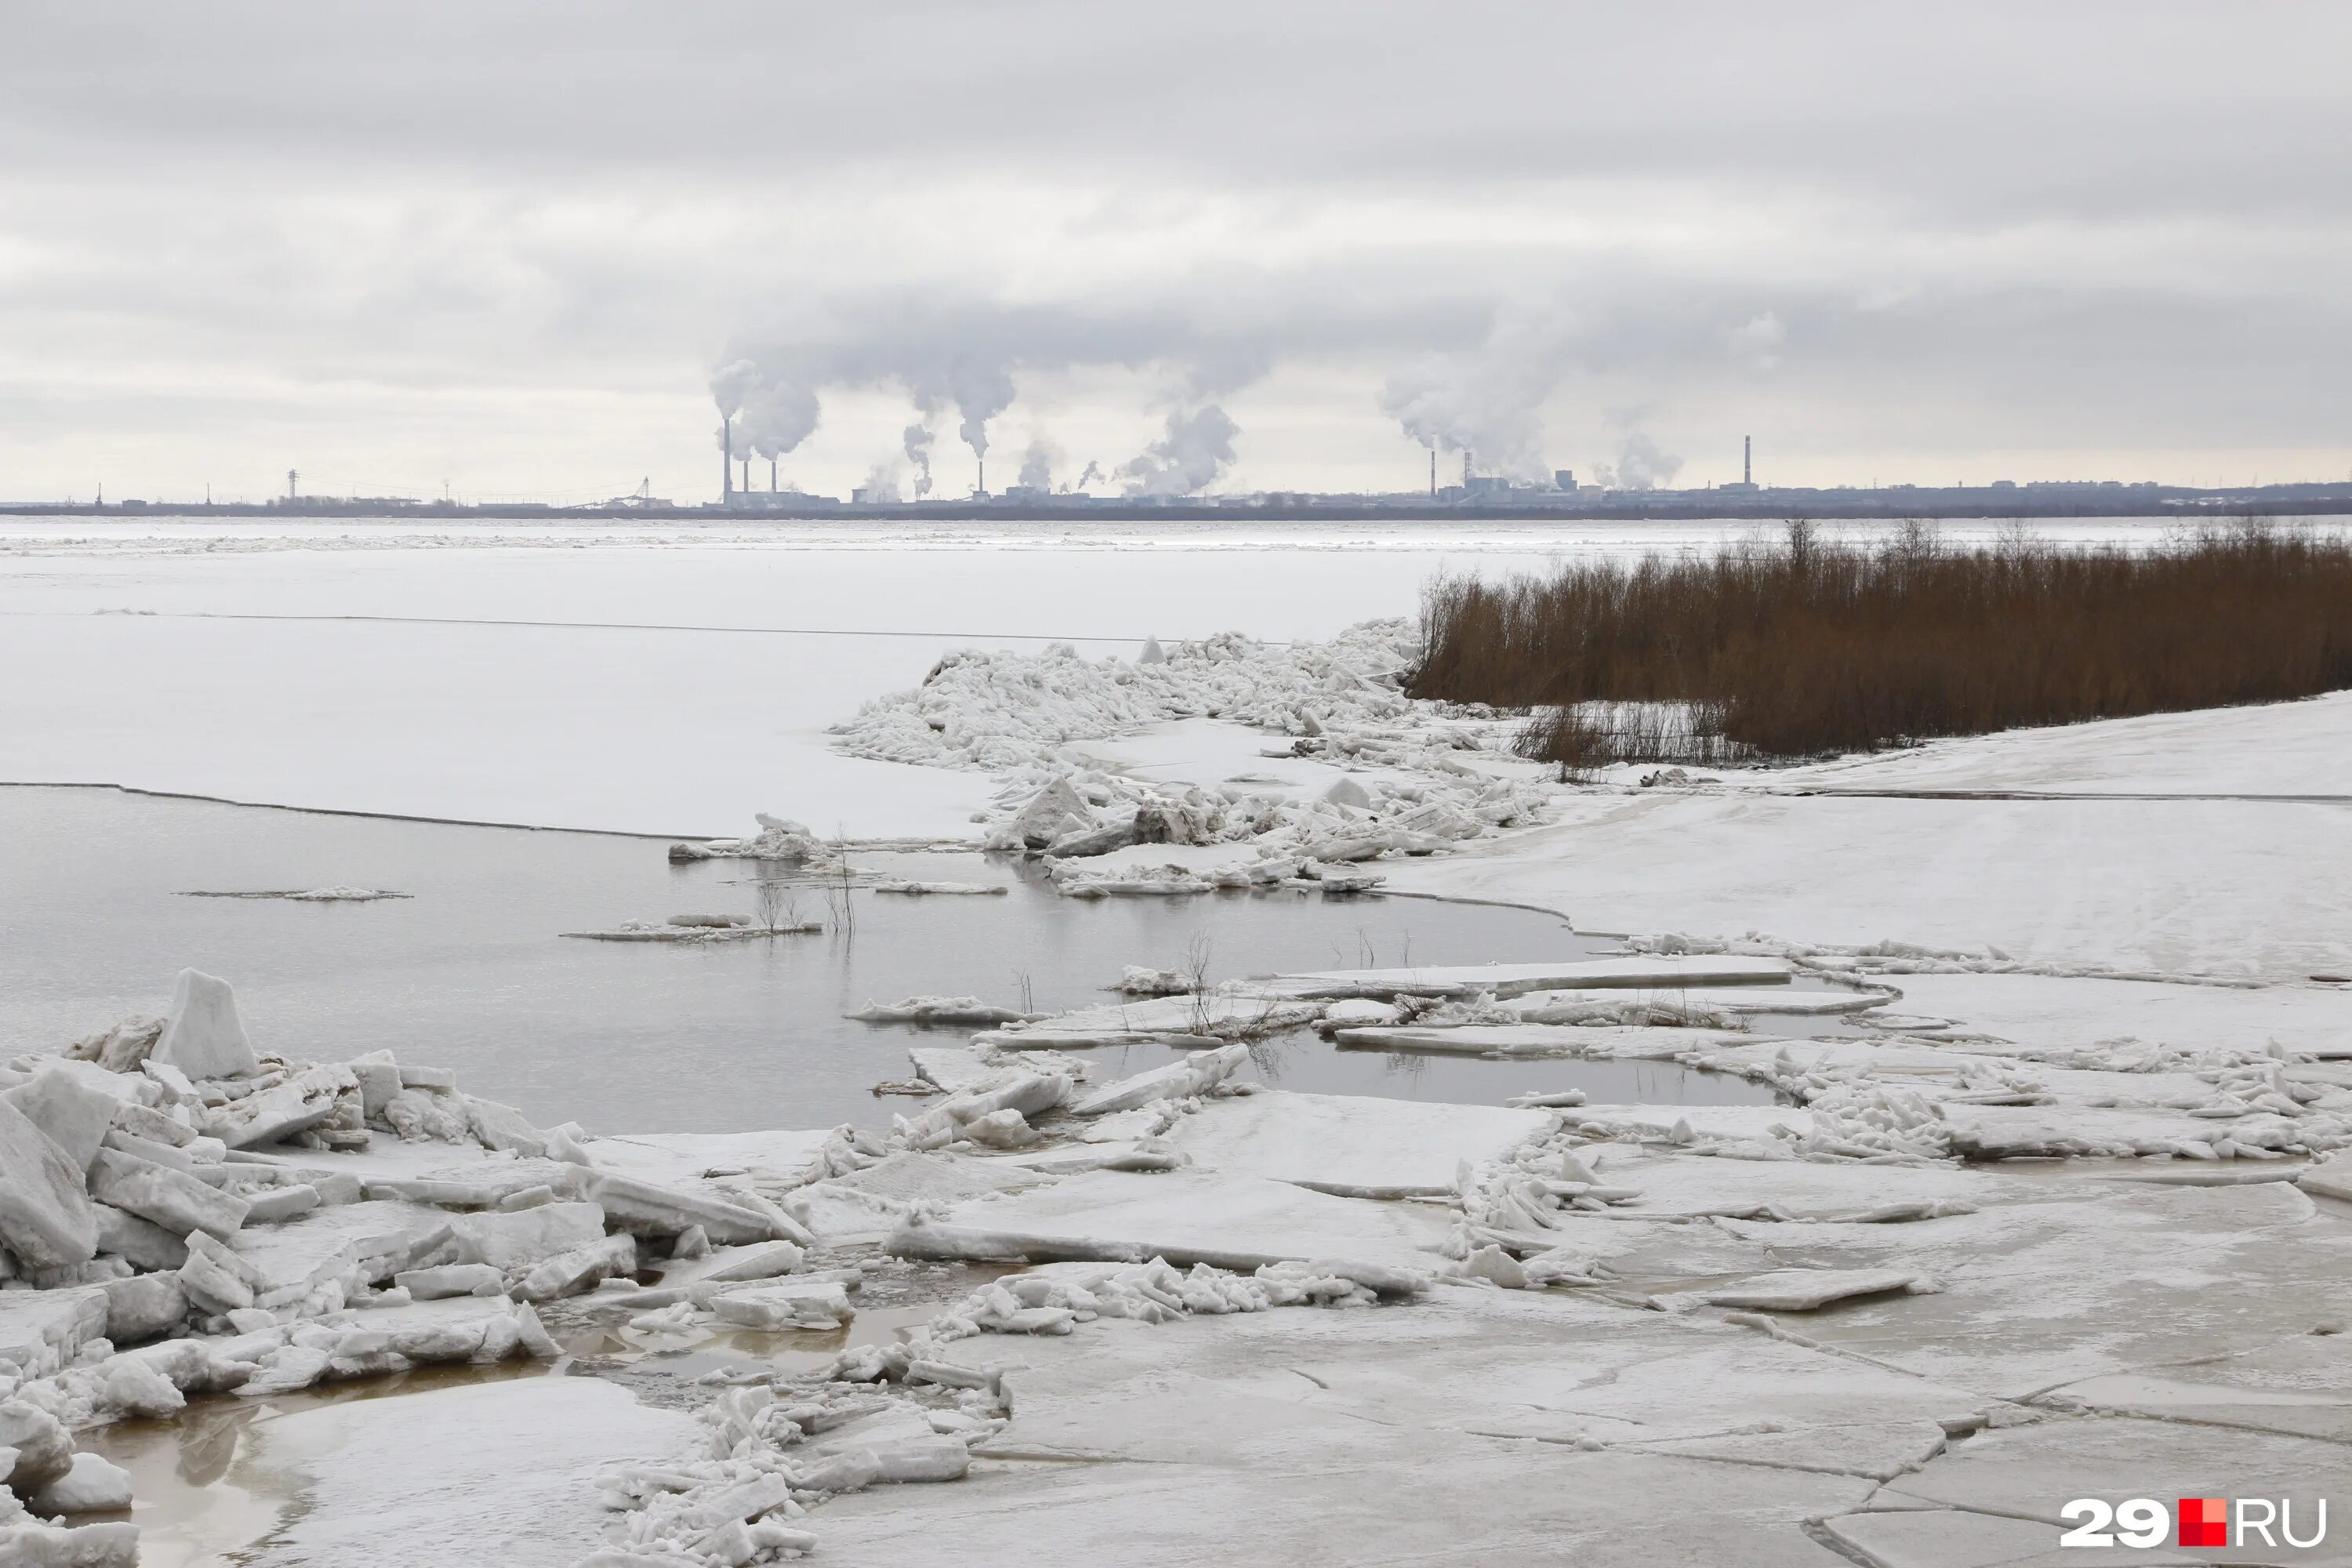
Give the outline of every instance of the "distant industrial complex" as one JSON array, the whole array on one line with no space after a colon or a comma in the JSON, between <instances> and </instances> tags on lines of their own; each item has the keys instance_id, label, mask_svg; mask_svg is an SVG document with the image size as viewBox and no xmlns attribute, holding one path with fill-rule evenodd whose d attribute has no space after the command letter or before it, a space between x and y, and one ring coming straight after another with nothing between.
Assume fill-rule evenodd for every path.
<instances>
[{"instance_id":1,"label":"distant industrial complex","mask_svg":"<svg viewBox=\"0 0 2352 1568\"><path fill-rule=\"evenodd\" d=\"M1573 470L1560 469L1543 480L1477 472L1472 454L1463 453L1459 483L1441 483L1436 453L1431 453L1428 487L1395 492L1348 493L1269 490L1175 497L1112 495L1016 484L994 493L979 487L963 498L908 500L862 487L846 500L780 485L772 461L765 488L754 488L751 459L722 452L720 491L715 500L683 502L655 496L648 482L631 493L581 504L526 501L466 502L401 496L327 496L303 493L298 471L289 470L286 494L263 502L201 503L127 499L89 502L0 502L0 512L45 514L516 518L530 517L706 519L731 515L775 520L873 518L951 520L1079 515L1101 519L1378 518L1668 519L1731 517L1831 519L2212 515L2253 511L2284 515L2352 515L2352 480L2203 488L2116 480L1996 480L1983 485L1777 486L1754 480L1752 442L1743 439L1742 479L1697 489L1622 488L1580 484Z\"/></svg>"}]
</instances>

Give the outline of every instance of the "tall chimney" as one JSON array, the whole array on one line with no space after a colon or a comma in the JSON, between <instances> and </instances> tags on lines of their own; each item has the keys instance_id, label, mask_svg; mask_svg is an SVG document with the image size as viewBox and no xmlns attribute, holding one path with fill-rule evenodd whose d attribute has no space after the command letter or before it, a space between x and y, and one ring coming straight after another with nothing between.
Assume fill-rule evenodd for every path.
<instances>
[{"instance_id":1,"label":"tall chimney","mask_svg":"<svg viewBox=\"0 0 2352 1568\"><path fill-rule=\"evenodd\" d=\"M1743 436L1743 484L1752 484L1752 437Z\"/></svg>"},{"instance_id":2,"label":"tall chimney","mask_svg":"<svg viewBox=\"0 0 2352 1568\"><path fill-rule=\"evenodd\" d=\"M742 490L748 496L751 490L750 464L751 457L747 453L741 460L742 466Z\"/></svg>"},{"instance_id":3,"label":"tall chimney","mask_svg":"<svg viewBox=\"0 0 2352 1568\"><path fill-rule=\"evenodd\" d=\"M978 479L975 497L986 497L984 454L978 458Z\"/></svg>"},{"instance_id":4,"label":"tall chimney","mask_svg":"<svg viewBox=\"0 0 2352 1568\"><path fill-rule=\"evenodd\" d=\"M1466 447L1464 452L1464 488L1466 495L1473 474L1472 453Z\"/></svg>"},{"instance_id":5,"label":"tall chimney","mask_svg":"<svg viewBox=\"0 0 2352 1568\"><path fill-rule=\"evenodd\" d=\"M1430 468L1429 492L1432 499L1435 499L1437 489L1436 461L1437 456L1433 444L1430 450Z\"/></svg>"},{"instance_id":6,"label":"tall chimney","mask_svg":"<svg viewBox=\"0 0 2352 1568\"><path fill-rule=\"evenodd\" d=\"M733 486L733 458L731 447L731 415L722 416L722 504L730 504Z\"/></svg>"},{"instance_id":7,"label":"tall chimney","mask_svg":"<svg viewBox=\"0 0 2352 1568\"><path fill-rule=\"evenodd\" d=\"M778 458L772 457L771 463L771 494L774 493L778 490L777 475Z\"/></svg>"}]
</instances>

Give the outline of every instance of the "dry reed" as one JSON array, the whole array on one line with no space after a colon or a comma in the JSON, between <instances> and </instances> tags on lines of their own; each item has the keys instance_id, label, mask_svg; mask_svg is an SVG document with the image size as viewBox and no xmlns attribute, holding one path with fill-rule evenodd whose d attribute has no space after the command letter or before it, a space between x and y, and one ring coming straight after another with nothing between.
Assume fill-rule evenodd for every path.
<instances>
[{"instance_id":1,"label":"dry reed","mask_svg":"<svg viewBox=\"0 0 2352 1568\"><path fill-rule=\"evenodd\" d=\"M2252 519L2170 538L2148 551L2063 549L2012 535L1986 549L1945 549L1930 526L1912 523L1878 549L1828 542L1801 521L1773 546L1734 548L1711 558L1568 564L1549 578L1437 579L1424 593L1422 658L1408 689L1415 696L1539 710L1523 749L1573 772L1617 761L1724 761L1735 755L1802 756L2018 727L2302 697L2352 686L2352 542Z\"/></svg>"}]
</instances>

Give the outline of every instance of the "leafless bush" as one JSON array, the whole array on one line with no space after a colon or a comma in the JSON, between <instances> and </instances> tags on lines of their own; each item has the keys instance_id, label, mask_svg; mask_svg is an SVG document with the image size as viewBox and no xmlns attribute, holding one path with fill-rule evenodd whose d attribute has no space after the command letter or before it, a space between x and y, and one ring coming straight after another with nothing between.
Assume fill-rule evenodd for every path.
<instances>
[{"instance_id":1,"label":"leafless bush","mask_svg":"<svg viewBox=\"0 0 2352 1568\"><path fill-rule=\"evenodd\" d=\"M2352 686L2352 543L2249 518L2185 534L2147 552L2061 549L2011 531L1986 549L1951 550L1927 523L1907 524L1877 550L1822 541L1811 524L1794 523L1779 545L1731 550L1711 558L1571 564L1547 579L1438 579L1424 593L1422 658L1408 688L1412 695L1538 710L1521 742L1525 752L1585 773L1615 761L1702 762L1864 749L1925 737L2305 696Z\"/></svg>"},{"instance_id":2,"label":"leafless bush","mask_svg":"<svg viewBox=\"0 0 2352 1568\"><path fill-rule=\"evenodd\" d=\"M754 893L756 924L769 932L798 927L804 923L801 917L796 889L788 882L772 879L758 882Z\"/></svg>"},{"instance_id":3,"label":"leafless bush","mask_svg":"<svg viewBox=\"0 0 2352 1568\"><path fill-rule=\"evenodd\" d=\"M1213 952L1213 942L1204 931L1193 937L1188 944L1177 972L1184 978L1191 999L1191 1032L1196 1035L1208 1035L1213 1016L1207 977Z\"/></svg>"}]
</instances>

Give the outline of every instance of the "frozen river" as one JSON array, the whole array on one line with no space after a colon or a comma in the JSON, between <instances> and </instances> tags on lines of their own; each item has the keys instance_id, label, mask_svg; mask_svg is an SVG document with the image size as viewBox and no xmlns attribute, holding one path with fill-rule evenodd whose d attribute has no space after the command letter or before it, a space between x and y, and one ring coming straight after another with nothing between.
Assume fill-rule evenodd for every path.
<instances>
[{"instance_id":1,"label":"frozen river","mask_svg":"<svg viewBox=\"0 0 2352 1568\"><path fill-rule=\"evenodd\" d=\"M1064 639L1089 657L1132 656L1146 637L1197 637L1234 629L1261 639L1323 638L1364 619L1413 615L1423 585L1439 573L1538 571L1564 559L1704 550L1760 533L1754 521L1627 523L1401 521L1356 523L453 523L439 520L110 520L0 518L0 668L42 672L0 689L0 783L104 783L245 801L534 826L706 836L742 832L760 810L861 836L962 836L988 794L979 776L889 766L831 752L824 731L874 697L916 685L942 653L960 647L1028 648ZM2073 520L2034 525L2037 536L2082 542L2147 543L2164 534L2158 520ZM1952 525L1955 542L1992 538L1995 525Z\"/></svg>"}]
</instances>

